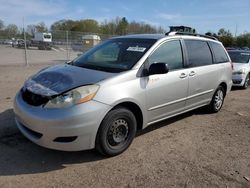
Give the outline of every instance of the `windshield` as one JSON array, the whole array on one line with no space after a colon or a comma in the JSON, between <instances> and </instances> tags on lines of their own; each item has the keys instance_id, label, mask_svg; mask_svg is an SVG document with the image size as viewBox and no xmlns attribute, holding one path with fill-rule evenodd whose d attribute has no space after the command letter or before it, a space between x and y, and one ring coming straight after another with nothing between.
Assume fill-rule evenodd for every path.
<instances>
[{"instance_id":1,"label":"windshield","mask_svg":"<svg viewBox=\"0 0 250 188\"><path fill-rule=\"evenodd\" d=\"M51 37L51 35L44 35L45 40L46 39L50 39Z\"/></svg>"},{"instance_id":2,"label":"windshield","mask_svg":"<svg viewBox=\"0 0 250 188\"><path fill-rule=\"evenodd\" d=\"M130 70L147 51L156 41L155 39L138 39L118 38L116 39L111 39L91 49L84 54L73 60L72 64L80 67L108 72L116 72L114 73Z\"/></svg>"},{"instance_id":3,"label":"windshield","mask_svg":"<svg viewBox=\"0 0 250 188\"><path fill-rule=\"evenodd\" d=\"M249 61L250 56L250 52L228 52L230 57L232 61L232 62L239 63L248 63Z\"/></svg>"}]
</instances>

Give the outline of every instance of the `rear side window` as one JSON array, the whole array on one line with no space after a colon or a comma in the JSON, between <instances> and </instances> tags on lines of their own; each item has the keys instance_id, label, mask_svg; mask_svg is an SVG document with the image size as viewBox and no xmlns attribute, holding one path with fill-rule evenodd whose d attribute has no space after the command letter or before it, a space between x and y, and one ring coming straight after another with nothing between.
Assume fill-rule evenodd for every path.
<instances>
[{"instance_id":1,"label":"rear side window","mask_svg":"<svg viewBox=\"0 0 250 188\"><path fill-rule=\"evenodd\" d=\"M223 46L219 44L214 42L210 42L210 45L214 54L215 59L214 62L215 63L222 63L227 62L229 61L228 56L227 56L225 51L223 47L221 47Z\"/></svg>"},{"instance_id":2,"label":"rear side window","mask_svg":"<svg viewBox=\"0 0 250 188\"><path fill-rule=\"evenodd\" d=\"M152 53L148 59L149 65L153 63L164 63L168 64L169 70L174 70L183 68L183 62L182 51L180 41L176 40L172 41L166 42L160 46Z\"/></svg>"},{"instance_id":3,"label":"rear side window","mask_svg":"<svg viewBox=\"0 0 250 188\"><path fill-rule=\"evenodd\" d=\"M188 57L188 61L189 67L194 67L208 65L212 64L212 55L209 47L207 43L208 42L196 40L185 40L185 43L187 51Z\"/></svg>"}]
</instances>

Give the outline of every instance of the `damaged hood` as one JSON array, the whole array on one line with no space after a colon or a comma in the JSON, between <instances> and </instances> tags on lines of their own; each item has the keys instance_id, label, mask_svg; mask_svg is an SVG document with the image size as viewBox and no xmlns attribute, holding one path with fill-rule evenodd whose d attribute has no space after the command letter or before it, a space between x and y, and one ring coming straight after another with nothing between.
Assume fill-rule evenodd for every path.
<instances>
[{"instance_id":1,"label":"damaged hood","mask_svg":"<svg viewBox=\"0 0 250 188\"><path fill-rule=\"evenodd\" d=\"M112 77L118 73L111 73L94 70L88 69L83 68L66 64L53 66L42 70L33 76L25 82L24 86L24 90L28 90L33 93L48 97L58 95L65 92L70 90L81 86L86 85L94 84L100 81Z\"/></svg>"}]
</instances>

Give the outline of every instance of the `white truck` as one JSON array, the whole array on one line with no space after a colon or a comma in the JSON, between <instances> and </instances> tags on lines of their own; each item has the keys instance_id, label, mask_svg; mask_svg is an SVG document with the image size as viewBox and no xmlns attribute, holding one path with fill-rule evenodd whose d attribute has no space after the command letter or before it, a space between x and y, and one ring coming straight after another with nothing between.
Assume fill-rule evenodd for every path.
<instances>
[{"instance_id":1,"label":"white truck","mask_svg":"<svg viewBox=\"0 0 250 188\"><path fill-rule=\"evenodd\" d=\"M47 33L37 32L34 34L34 38L31 41L31 46L34 46L38 47L39 50L50 50L52 46L52 35L51 33Z\"/></svg>"}]
</instances>

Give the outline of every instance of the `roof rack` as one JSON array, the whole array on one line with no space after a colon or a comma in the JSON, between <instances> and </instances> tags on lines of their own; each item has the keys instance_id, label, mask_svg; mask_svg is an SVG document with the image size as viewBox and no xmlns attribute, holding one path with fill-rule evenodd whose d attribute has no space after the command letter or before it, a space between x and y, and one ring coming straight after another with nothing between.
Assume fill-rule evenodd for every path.
<instances>
[{"instance_id":1,"label":"roof rack","mask_svg":"<svg viewBox=\"0 0 250 188\"><path fill-rule=\"evenodd\" d=\"M177 35L182 35L197 36L207 38L218 41L218 39L217 38L212 36L199 34L195 33L183 32L169 32L164 35L172 36Z\"/></svg>"}]
</instances>

